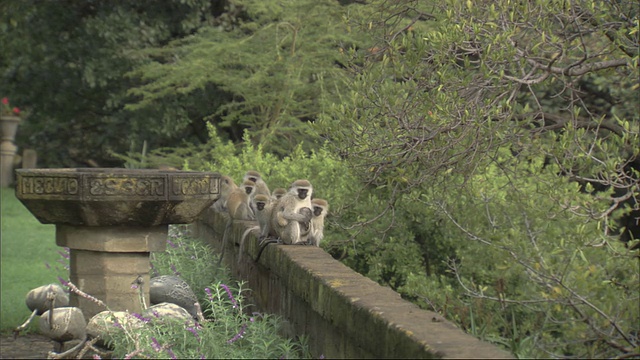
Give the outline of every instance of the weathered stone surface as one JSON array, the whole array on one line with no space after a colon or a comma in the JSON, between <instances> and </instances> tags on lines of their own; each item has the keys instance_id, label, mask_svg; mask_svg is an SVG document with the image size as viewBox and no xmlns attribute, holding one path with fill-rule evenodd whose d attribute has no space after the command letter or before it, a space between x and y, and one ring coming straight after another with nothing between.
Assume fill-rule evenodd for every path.
<instances>
[{"instance_id":1,"label":"weathered stone surface","mask_svg":"<svg viewBox=\"0 0 640 360\"><path fill-rule=\"evenodd\" d=\"M188 311L182 307L172 303L165 302L158 304L156 304L144 310L142 314L145 318L149 318L154 323L160 322L161 324L164 319L171 320L182 320L190 323L194 321L194 320Z\"/></svg>"},{"instance_id":2,"label":"weathered stone surface","mask_svg":"<svg viewBox=\"0 0 640 360\"><path fill-rule=\"evenodd\" d=\"M32 311L37 310L37 315L42 315L45 311L49 310L51 305L48 296L51 291L55 297L54 306L55 308L62 307L67 307L69 304L69 296L59 284L49 284L31 290L27 293L25 301L28 308Z\"/></svg>"},{"instance_id":3,"label":"weathered stone surface","mask_svg":"<svg viewBox=\"0 0 640 360\"><path fill-rule=\"evenodd\" d=\"M178 305L188 311L191 316L195 319L197 316L197 309L195 305L198 301L198 300L195 294L188 284L180 277L173 275L162 275L150 279L150 288L149 292L151 304L159 304L165 302Z\"/></svg>"},{"instance_id":4,"label":"weathered stone surface","mask_svg":"<svg viewBox=\"0 0 640 360\"><path fill-rule=\"evenodd\" d=\"M60 225L56 226L56 243L58 246L67 247L80 250L89 250L99 252L145 252L164 251L166 248L166 244L168 225L167 224L146 227L140 226L78 226Z\"/></svg>"},{"instance_id":5,"label":"weathered stone surface","mask_svg":"<svg viewBox=\"0 0 640 360\"><path fill-rule=\"evenodd\" d=\"M150 277L149 273L150 265L148 253L127 253L90 251L70 249L70 280L82 291L104 302L111 310L118 311L141 312L143 308L139 287L136 287L140 279L143 287L143 294L146 304L149 304L148 286ZM81 308L86 318L90 319L98 313L104 311L104 307L90 300L72 293L70 297L70 304Z\"/></svg>"},{"instance_id":6,"label":"weathered stone surface","mask_svg":"<svg viewBox=\"0 0 640 360\"><path fill-rule=\"evenodd\" d=\"M127 331L134 332L144 326L144 322L130 313L123 311L104 311L97 314L90 319L86 327L87 335L91 338L101 337L97 344L100 346L107 346L109 342L111 342L113 336L127 329ZM116 320L119 325L115 326Z\"/></svg>"},{"instance_id":7,"label":"weathered stone surface","mask_svg":"<svg viewBox=\"0 0 640 360\"><path fill-rule=\"evenodd\" d=\"M16 169L17 179L16 196L43 224L56 224L98 226L128 225L149 226L164 224L178 224L192 222L203 210L211 205L219 196L219 174L213 173L141 169L90 168L92 169Z\"/></svg>"},{"instance_id":8,"label":"weathered stone surface","mask_svg":"<svg viewBox=\"0 0 640 360\"><path fill-rule=\"evenodd\" d=\"M55 341L60 342L64 342L76 339L84 339L86 335L86 321L80 309L76 307L62 307L62 308L53 309L52 322L49 321L49 311L44 312L40 318L39 323L39 329L42 334Z\"/></svg>"}]
</instances>

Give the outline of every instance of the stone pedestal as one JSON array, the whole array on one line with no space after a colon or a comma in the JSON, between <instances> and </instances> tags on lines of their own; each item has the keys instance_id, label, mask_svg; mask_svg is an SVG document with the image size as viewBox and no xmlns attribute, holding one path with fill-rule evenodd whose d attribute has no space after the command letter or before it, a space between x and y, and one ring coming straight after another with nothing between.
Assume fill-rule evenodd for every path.
<instances>
[{"instance_id":1,"label":"stone pedestal","mask_svg":"<svg viewBox=\"0 0 640 360\"><path fill-rule=\"evenodd\" d=\"M14 145L14 140L20 120L20 117L11 115L7 116L0 116L1 143L0 141L0 187L6 187L12 184L14 179L13 168L14 158L18 147Z\"/></svg>"},{"instance_id":2,"label":"stone pedestal","mask_svg":"<svg viewBox=\"0 0 640 360\"><path fill-rule=\"evenodd\" d=\"M117 226L93 227L81 226L57 225L56 230L56 245L70 248L70 280L83 291L103 301L112 309L140 313L144 309L140 294L141 287L145 305L149 305L150 264L149 259L150 251L165 251L168 228L168 224L151 227L131 226L133 227ZM106 309L91 301L71 292L70 306L80 307L85 315L96 314Z\"/></svg>"},{"instance_id":3,"label":"stone pedestal","mask_svg":"<svg viewBox=\"0 0 640 360\"><path fill-rule=\"evenodd\" d=\"M102 301L113 311L142 312L144 303L149 306L150 252L165 250L169 224L191 223L202 211L210 206L219 195L219 175L213 173L149 170L107 169L18 169L17 174L16 197L43 223L56 225L56 245L70 248L70 281L84 292ZM87 319L106 309L88 299L71 292L69 305L79 307Z\"/></svg>"}]
</instances>

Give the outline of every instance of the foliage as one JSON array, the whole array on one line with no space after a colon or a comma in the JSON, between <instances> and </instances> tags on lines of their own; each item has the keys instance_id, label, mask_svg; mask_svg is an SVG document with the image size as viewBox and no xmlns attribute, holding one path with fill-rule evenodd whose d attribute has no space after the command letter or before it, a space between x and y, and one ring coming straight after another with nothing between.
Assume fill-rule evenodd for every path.
<instances>
[{"instance_id":1,"label":"foliage","mask_svg":"<svg viewBox=\"0 0 640 360\"><path fill-rule=\"evenodd\" d=\"M117 160L111 157L110 151L122 152L146 139L154 146L190 136L189 121L184 110L174 103L167 101L154 111L135 113L123 109L130 99L125 90L134 84L124 74L147 60L139 51L149 47L161 46L172 38L185 36L212 19L211 2L204 0L184 1L178 0L159 3L152 1L72 2L50 2L10 0L0 4L0 46L3 50L0 54L0 91L30 111L29 119L21 124L17 142L20 147L32 147L38 151L40 163L50 167L100 165L106 166L116 164Z\"/></svg>"},{"instance_id":2,"label":"foliage","mask_svg":"<svg viewBox=\"0 0 640 360\"><path fill-rule=\"evenodd\" d=\"M336 65L345 46L355 46L356 35L347 29L342 21L343 10L333 1L246 1L231 2L236 14L236 21L231 29L216 27L203 28L195 34L147 53L155 60L134 70L130 75L141 78L144 84L128 91L140 101L127 107L132 110L153 108L161 101L179 96L190 97L201 91L208 91L208 101L215 104L208 113L203 114L204 118L230 134L231 140L240 141L244 130L250 130L254 144L261 144L267 152L286 155L303 140L307 151L316 140L309 133L303 123L314 119L322 110L324 103L334 100L330 96L342 69Z\"/></svg>"},{"instance_id":3,"label":"foliage","mask_svg":"<svg viewBox=\"0 0 640 360\"><path fill-rule=\"evenodd\" d=\"M361 224L382 225L384 245L359 238L358 243L366 247L353 259L345 259L378 280L386 279L404 295L459 322L469 332L506 345L518 356L596 357L633 356L638 353L638 268L633 249L638 229L633 219L639 214L640 120L637 109L638 13L631 3L588 1L566 3L550 1L518 2L505 0L496 2L448 1L440 5L413 1L375 2L380 14L350 19L379 39L374 57L352 51L354 61L365 61L363 66L351 66L354 74L343 87L342 100L323 116L315 130L330 139L329 148L341 155L353 172L381 202L367 213ZM436 252L448 261L434 273L404 264L418 265L415 250ZM382 248L402 249L405 262L390 265L378 251ZM425 225L413 227L412 214ZM427 239L433 247L416 247ZM391 274L374 269L381 266ZM430 264L426 255L421 265Z\"/></svg>"}]
</instances>

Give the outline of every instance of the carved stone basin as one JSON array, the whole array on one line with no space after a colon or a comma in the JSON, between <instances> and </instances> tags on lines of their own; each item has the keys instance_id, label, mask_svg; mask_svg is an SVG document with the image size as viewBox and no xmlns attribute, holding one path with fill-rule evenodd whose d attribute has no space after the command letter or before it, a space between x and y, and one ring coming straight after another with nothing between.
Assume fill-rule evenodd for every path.
<instances>
[{"instance_id":1,"label":"carved stone basin","mask_svg":"<svg viewBox=\"0 0 640 360\"><path fill-rule=\"evenodd\" d=\"M43 224L55 224L97 226L124 225L152 226L163 224L179 224L192 222L200 213L217 199L219 192L218 185L219 175L214 173L178 171L118 169L106 168L93 168L89 169L16 169L17 179L16 196L34 215Z\"/></svg>"},{"instance_id":2,"label":"carved stone basin","mask_svg":"<svg viewBox=\"0 0 640 360\"><path fill-rule=\"evenodd\" d=\"M219 196L219 174L199 172L100 168L86 169L17 169L16 196L34 215L42 224L56 224L56 245L70 248L70 281L82 291L104 302L112 311L142 312L149 303L150 265L150 252L165 250L169 224L192 223L200 213L211 205ZM71 292L69 304L80 308L87 320L106 309L99 303Z\"/></svg>"}]
</instances>

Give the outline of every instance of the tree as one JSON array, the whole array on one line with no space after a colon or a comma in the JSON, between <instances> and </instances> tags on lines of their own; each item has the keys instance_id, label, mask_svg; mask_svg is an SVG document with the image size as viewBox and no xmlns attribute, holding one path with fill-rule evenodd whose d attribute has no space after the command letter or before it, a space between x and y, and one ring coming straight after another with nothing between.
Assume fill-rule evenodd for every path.
<instances>
[{"instance_id":1,"label":"tree","mask_svg":"<svg viewBox=\"0 0 640 360\"><path fill-rule=\"evenodd\" d=\"M286 156L302 141L306 151L318 146L318 139L308 131L306 123L315 119L326 103L336 100L330 96L342 71L338 61L346 48L357 46L359 36L349 30L341 19L345 9L334 1L233 1L233 17L228 26L203 28L192 36L175 41L150 53L155 60L133 71L132 76L141 78L144 84L129 91L139 100L127 107L132 110L147 109L178 94L189 98L202 89L213 88L217 91L209 96L223 97L218 105L205 114L204 118L226 132L234 142L241 142L245 130L249 131L255 144L261 143L265 151Z\"/></svg>"},{"instance_id":2,"label":"tree","mask_svg":"<svg viewBox=\"0 0 640 360\"><path fill-rule=\"evenodd\" d=\"M131 99L125 91L136 82L124 75L133 68L148 61L143 49L161 46L170 40L188 35L204 24L212 23L221 12L205 0L187 1L121 1L105 2L95 1L74 2L4 1L0 13L0 45L3 50L0 54L0 92L29 110L29 117L21 125L17 141L19 146L38 149L40 166L105 166L121 164L120 160L112 156L111 152L124 152L133 147L138 151L146 139L152 147L169 144L198 132L188 128L199 124L190 118L189 111L180 106L180 98L176 97L144 112L130 112L124 108Z\"/></svg>"},{"instance_id":3,"label":"tree","mask_svg":"<svg viewBox=\"0 0 640 360\"><path fill-rule=\"evenodd\" d=\"M420 205L431 210L442 236L437 243L448 242L449 271L430 277L413 272L405 273L406 280L400 291L461 322L470 331L478 331L479 323L496 338L510 339L507 344L519 355L596 357L637 355L640 316L637 309L639 277L636 258L615 235L621 232L630 249L637 243L637 227L640 167L640 116L638 110L638 8L627 2L575 1L570 3L545 0L520 2L506 1L446 1L443 5L412 1L376 1L378 12L361 21L361 30L371 29L379 43L369 52L351 51L354 60L365 65L350 67L355 70L342 96L345 100L324 117L316 129L330 140L330 146L348 162L370 189L388 195L388 201L360 224L381 220L391 223L382 233L397 230L387 216ZM414 242L429 234L416 232Z\"/></svg>"}]
</instances>

